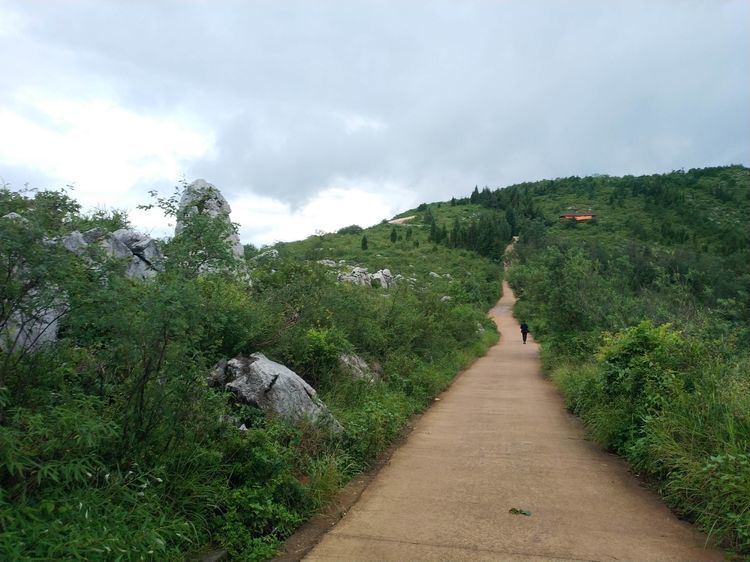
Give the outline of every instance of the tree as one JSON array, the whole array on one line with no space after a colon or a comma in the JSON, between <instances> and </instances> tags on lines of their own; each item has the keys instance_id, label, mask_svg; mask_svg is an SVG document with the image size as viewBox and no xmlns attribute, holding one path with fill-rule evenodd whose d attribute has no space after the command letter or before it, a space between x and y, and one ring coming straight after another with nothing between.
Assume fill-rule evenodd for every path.
<instances>
[{"instance_id":1,"label":"tree","mask_svg":"<svg viewBox=\"0 0 750 562\"><path fill-rule=\"evenodd\" d=\"M390 239L392 243L395 243L397 241L398 235L395 225L392 229L390 236Z\"/></svg>"},{"instance_id":2,"label":"tree","mask_svg":"<svg viewBox=\"0 0 750 562\"><path fill-rule=\"evenodd\" d=\"M367 235L363 235L361 242L361 249L366 251L368 248L368 240Z\"/></svg>"}]
</instances>

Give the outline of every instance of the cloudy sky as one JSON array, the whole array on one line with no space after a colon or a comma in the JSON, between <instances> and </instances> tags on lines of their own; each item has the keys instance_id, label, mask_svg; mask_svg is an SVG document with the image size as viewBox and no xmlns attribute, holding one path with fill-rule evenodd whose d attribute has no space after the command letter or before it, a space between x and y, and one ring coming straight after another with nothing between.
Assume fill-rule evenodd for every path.
<instances>
[{"instance_id":1,"label":"cloudy sky","mask_svg":"<svg viewBox=\"0 0 750 562\"><path fill-rule=\"evenodd\" d=\"M746 0L611 0L378 1L0 0L0 178L11 187L59 188L69 184L85 206L129 209L148 201L148 189L169 193L180 179L204 178L221 189L231 204L244 242L260 244L300 238L354 223L366 226L420 203L467 195L475 185L497 187L528 180L595 173L640 174L750 161L750 2ZM166 233L163 217L134 210L130 218L137 227L155 234Z\"/></svg>"}]
</instances>

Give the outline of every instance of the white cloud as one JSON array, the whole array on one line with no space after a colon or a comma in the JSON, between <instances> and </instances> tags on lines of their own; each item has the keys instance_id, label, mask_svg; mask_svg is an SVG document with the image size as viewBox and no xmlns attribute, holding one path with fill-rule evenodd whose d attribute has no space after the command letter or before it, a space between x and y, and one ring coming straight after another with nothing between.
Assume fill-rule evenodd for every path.
<instances>
[{"instance_id":1,"label":"white cloud","mask_svg":"<svg viewBox=\"0 0 750 562\"><path fill-rule=\"evenodd\" d=\"M10 165L42 170L49 176L74 185L76 198L85 206L126 206L134 204L133 194L129 193L133 185L179 177L187 160L207 155L213 143L212 135L195 129L184 116L173 114L151 117L136 113L105 99L74 100L40 96L25 92L18 92L16 110L0 109L0 165Z\"/></svg>"},{"instance_id":2,"label":"white cloud","mask_svg":"<svg viewBox=\"0 0 750 562\"><path fill-rule=\"evenodd\" d=\"M377 185L367 181L355 182L340 180L319 192L304 206L293 210L289 204L273 198L248 194L229 202L233 208L232 219L240 224L240 234L243 241L258 245L302 239L317 231L332 232L349 225L370 226L394 215L399 211L414 205L415 195L405 187L387 183Z\"/></svg>"}]
</instances>

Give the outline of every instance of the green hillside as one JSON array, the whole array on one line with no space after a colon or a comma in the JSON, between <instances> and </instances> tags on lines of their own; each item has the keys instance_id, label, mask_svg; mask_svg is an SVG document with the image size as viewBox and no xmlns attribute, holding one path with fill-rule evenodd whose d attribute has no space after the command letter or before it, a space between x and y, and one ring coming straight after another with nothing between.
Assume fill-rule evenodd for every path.
<instances>
[{"instance_id":1,"label":"green hillside","mask_svg":"<svg viewBox=\"0 0 750 562\"><path fill-rule=\"evenodd\" d=\"M514 313L527 321L543 348L543 360L574 413L580 415L597 441L628 459L639 473L646 474L677 512L698 524L716 542L741 555L750 551L750 350L750 257L749 253L750 169L734 166L634 178L570 178L515 186L497 194L506 197L508 192L530 197L542 215L524 225L511 260L509 280L520 299ZM593 212L595 220L580 223L555 217L571 209Z\"/></svg>"},{"instance_id":2,"label":"green hillside","mask_svg":"<svg viewBox=\"0 0 750 562\"><path fill-rule=\"evenodd\" d=\"M95 244L82 253L67 250L62 241L67 234L99 227L104 233L129 226L122 212L82 214L76 202L62 192L14 193L3 189L0 194L0 337L0 559L178 560L210 543L224 548L237 560L269 559L283 539L324 504L341 485L376 459L400 433L411 415L423 409L459 372L497 340L497 332L484 313L500 295L501 265L467 250L455 251L428 243L422 222L397 227L381 225L353 234L331 234L246 254L246 260L236 260L226 242L227 225L200 214L182 215L185 226L179 235L162 242L165 268L146 282L126 278L127 260L110 258ZM310 423L268 416L207 385L207 377L216 361L257 352L292 369L314 388L344 429L340 434ZM21 346L19 319L48 318L50 310L59 320L57 341L35 350ZM338 274L356 266L390 270L401 278L389 289L338 282ZM357 354L372 373L359 379L338 362L342 354ZM178 215L177 196L156 201L169 213ZM323 259L347 260L339 267L318 264ZM368 250L362 250L362 235L369 236Z\"/></svg>"},{"instance_id":3,"label":"green hillside","mask_svg":"<svg viewBox=\"0 0 750 562\"><path fill-rule=\"evenodd\" d=\"M459 371L484 352L499 337L485 314L500 295L504 259L511 265L506 275L520 299L515 314L526 320L543 348L544 363L573 411L584 419L595 439L627 459L653 482L677 511L710 533L712 540L740 553L750 550L750 434L748 216L750 209L750 169L735 166L639 177L564 178L468 192L466 198L424 204L398 215L405 223L352 227L262 249L246 246L245 258L237 260L224 239L232 228L199 214L181 216L186 226L179 235L160 242L165 267L144 282L125 277L126 263L92 247L84 253L68 251L60 242L66 234L97 228L106 233L129 225L123 212L84 213L64 192L15 193L0 189L0 409L0 559L177 560L210 544L225 548L236 561L270 558L282 540L319 509L353 475L367 468L403 430L409 417L425 408ZM344 431L269 416L206 384L216 361L257 352L290 368L315 388ZM59 312L57 339L47 347L26 350L15 337L18 318L43 316L51 310ZM342 280L356 268L391 272L394 287L380 287L377 280L360 285ZM353 377L338 360L354 353L371 369L371 379ZM595 214L594 220L578 223L558 216L572 210ZM156 201L170 214L178 214L175 197ZM504 250L515 235L519 240L509 255Z\"/></svg>"}]
</instances>

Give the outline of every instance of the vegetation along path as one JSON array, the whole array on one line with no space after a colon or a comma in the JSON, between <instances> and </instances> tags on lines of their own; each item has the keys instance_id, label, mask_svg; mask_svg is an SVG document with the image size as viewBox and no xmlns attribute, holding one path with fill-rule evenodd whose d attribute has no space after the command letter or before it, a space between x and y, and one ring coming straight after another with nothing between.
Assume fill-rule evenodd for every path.
<instances>
[{"instance_id":1,"label":"vegetation along path","mask_svg":"<svg viewBox=\"0 0 750 562\"><path fill-rule=\"evenodd\" d=\"M518 325L510 313L515 299L506 283L503 298L491 312L501 332L501 341L463 373L435 406L423 416L408 439L348 513L313 550L306 560L439 560L493 559L531 560L550 559L587 560L723 560L720 552L704 549L705 537L686 523L677 519L655 495L643 487L628 471L626 464L585 439L581 424L566 411L554 387L541 374L537 345L531 340L523 346Z\"/></svg>"}]
</instances>

